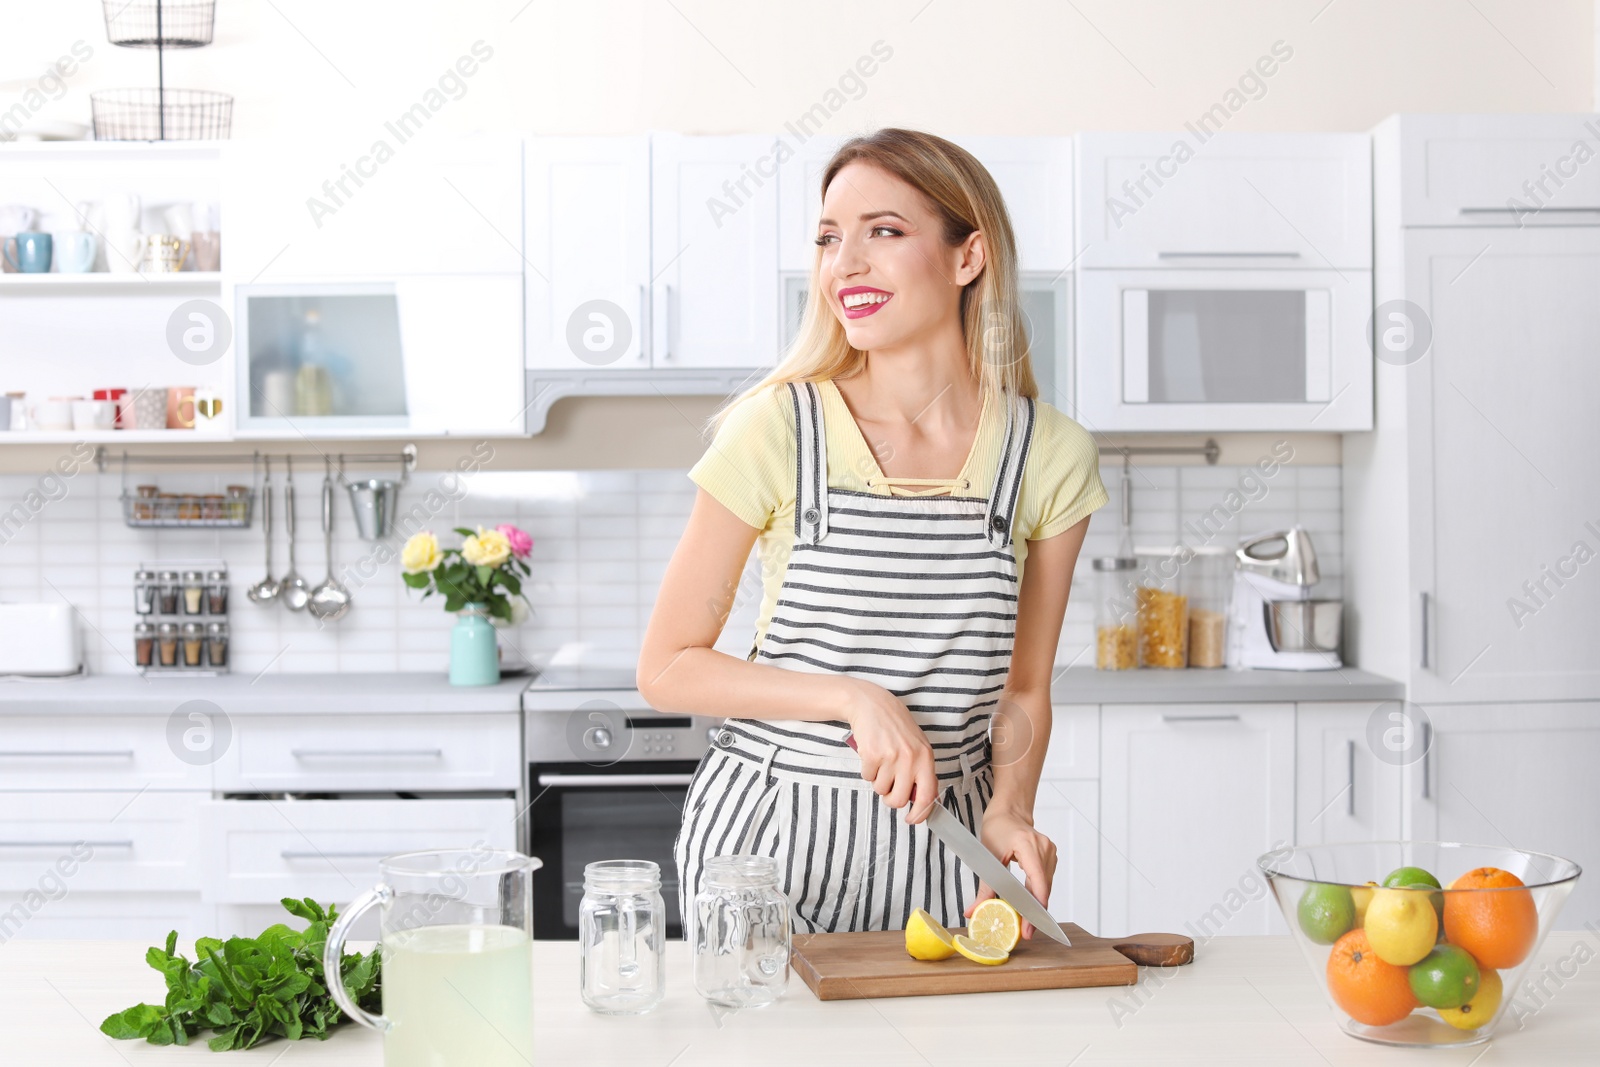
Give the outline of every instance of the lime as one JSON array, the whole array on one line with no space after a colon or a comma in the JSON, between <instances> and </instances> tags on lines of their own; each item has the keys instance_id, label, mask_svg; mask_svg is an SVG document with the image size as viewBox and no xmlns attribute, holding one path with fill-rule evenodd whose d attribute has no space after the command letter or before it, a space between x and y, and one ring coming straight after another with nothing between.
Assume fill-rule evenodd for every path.
<instances>
[{"instance_id":1,"label":"lime","mask_svg":"<svg viewBox=\"0 0 1600 1067\"><path fill-rule=\"evenodd\" d=\"M1417 885L1425 885L1436 889L1442 888L1441 884L1434 875L1422 868L1411 866L1404 866L1394 870L1382 881L1381 886L1388 888L1393 888Z\"/></svg>"},{"instance_id":2,"label":"lime","mask_svg":"<svg viewBox=\"0 0 1600 1067\"><path fill-rule=\"evenodd\" d=\"M1332 944L1355 924L1356 908L1349 888L1342 885L1319 883L1311 883L1305 889L1300 899L1297 910L1298 922L1303 932L1313 941L1320 944Z\"/></svg>"},{"instance_id":3,"label":"lime","mask_svg":"<svg viewBox=\"0 0 1600 1067\"><path fill-rule=\"evenodd\" d=\"M1413 992L1420 1004L1437 1009L1458 1008L1472 1000L1479 990L1480 974L1479 967L1471 955L1458 946L1445 943L1438 945L1421 960L1409 968L1408 977Z\"/></svg>"}]
</instances>

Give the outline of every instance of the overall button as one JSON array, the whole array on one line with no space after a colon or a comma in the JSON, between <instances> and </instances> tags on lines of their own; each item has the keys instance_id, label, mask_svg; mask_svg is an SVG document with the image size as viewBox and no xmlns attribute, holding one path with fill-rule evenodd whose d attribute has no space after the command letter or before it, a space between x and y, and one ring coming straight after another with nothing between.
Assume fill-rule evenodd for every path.
<instances>
[{"instance_id":1,"label":"overall button","mask_svg":"<svg viewBox=\"0 0 1600 1067\"><path fill-rule=\"evenodd\" d=\"M1005 530L1006 521L1003 516L996 514L991 521L992 528L997 531Z\"/></svg>"},{"instance_id":2,"label":"overall button","mask_svg":"<svg viewBox=\"0 0 1600 1067\"><path fill-rule=\"evenodd\" d=\"M735 738L731 731L723 730L716 736L716 743L720 746L724 748L730 747L734 744Z\"/></svg>"},{"instance_id":3,"label":"overall button","mask_svg":"<svg viewBox=\"0 0 1600 1067\"><path fill-rule=\"evenodd\" d=\"M819 522L820 516L819 510L813 507L809 507L804 510L802 518L807 525L815 525Z\"/></svg>"}]
</instances>

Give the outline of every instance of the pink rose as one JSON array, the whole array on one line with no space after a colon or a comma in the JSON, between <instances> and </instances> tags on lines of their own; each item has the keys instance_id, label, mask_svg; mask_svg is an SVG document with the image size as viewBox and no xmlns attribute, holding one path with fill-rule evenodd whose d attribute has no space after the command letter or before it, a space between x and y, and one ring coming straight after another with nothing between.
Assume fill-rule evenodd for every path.
<instances>
[{"instance_id":1,"label":"pink rose","mask_svg":"<svg viewBox=\"0 0 1600 1067\"><path fill-rule=\"evenodd\" d=\"M530 535L516 526L509 524L501 524L495 529L506 537L510 545L512 553L519 558L525 558L529 556L532 547L533 541Z\"/></svg>"}]
</instances>

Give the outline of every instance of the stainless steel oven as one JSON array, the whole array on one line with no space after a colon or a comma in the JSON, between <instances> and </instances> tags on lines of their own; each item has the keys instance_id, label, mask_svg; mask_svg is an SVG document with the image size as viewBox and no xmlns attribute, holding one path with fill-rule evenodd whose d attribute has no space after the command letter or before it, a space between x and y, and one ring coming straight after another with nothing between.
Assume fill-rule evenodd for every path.
<instances>
[{"instance_id":1,"label":"stainless steel oven","mask_svg":"<svg viewBox=\"0 0 1600 1067\"><path fill-rule=\"evenodd\" d=\"M653 860L660 865L669 937L683 936L673 849L691 776L721 721L713 717L663 715L649 706L633 687L633 671L545 669L523 695L527 766L526 853L543 861L534 879L534 936L539 939L576 939L585 865L595 860L625 858Z\"/></svg>"}]
</instances>

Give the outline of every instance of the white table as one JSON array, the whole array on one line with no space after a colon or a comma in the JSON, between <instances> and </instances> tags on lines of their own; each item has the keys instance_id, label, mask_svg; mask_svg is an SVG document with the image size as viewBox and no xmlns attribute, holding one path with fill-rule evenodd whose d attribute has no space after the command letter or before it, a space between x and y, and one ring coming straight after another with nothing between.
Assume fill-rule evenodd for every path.
<instances>
[{"instance_id":1,"label":"white table","mask_svg":"<svg viewBox=\"0 0 1600 1067\"><path fill-rule=\"evenodd\" d=\"M685 944L669 945L669 997L660 1009L643 1017L609 1018L590 1013L577 997L575 945L539 942L535 947L536 1064L632 1067L788 1064L829 1067L921 1067L950 1064L1079 1067L1102 1063L1273 1064L1537 1065L1600 1064L1600 931L1551 934L1530 976L1545 983L1542 1004L1523 992L1524 1025L1509 1017L1489 1044L1441 1052L1393 1049L1355 1040L1340 1031L1297 948L1288 937L1219 937L1198 947L1196 963L1170 972L1142 971L1140 986L822 1003L796 978L786 999L768 1008L718 1015L691 991ZM173 1064L379 1067L382 1059L378 1035L348 1024L327 1041L272 1042L248 1052L212 1053L202 1044L162 1049L139 1041L113 1041L97 1032L101 1019L140 1000L159 1003L165 990L160 976L144 964L144 941L16 941L0 944L0 1063L25 1067Z\"/></svg>"}]
</instances>

